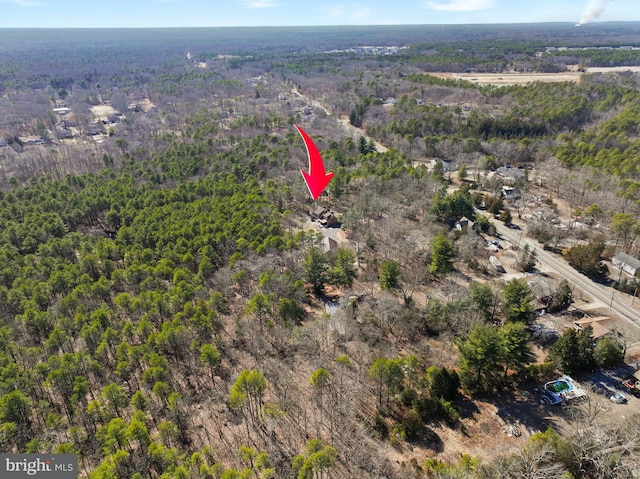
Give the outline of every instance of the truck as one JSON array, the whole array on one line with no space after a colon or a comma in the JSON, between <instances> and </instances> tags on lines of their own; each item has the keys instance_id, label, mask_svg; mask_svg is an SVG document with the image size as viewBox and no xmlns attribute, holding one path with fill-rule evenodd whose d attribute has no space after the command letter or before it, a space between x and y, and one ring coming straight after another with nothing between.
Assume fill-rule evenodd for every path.
<instances>
[{"instance_id":1,"label":"truck","mask_svg":"<svg viewBox=\"0 0 640 479\"><path fill-rule=\"evenodd\" d=\"M631 394L638 397L640 396L640 382L635 377L631 376L632 377L627 378L622 381L622 384L627 391Z\"/></svg>"}]
</instances>

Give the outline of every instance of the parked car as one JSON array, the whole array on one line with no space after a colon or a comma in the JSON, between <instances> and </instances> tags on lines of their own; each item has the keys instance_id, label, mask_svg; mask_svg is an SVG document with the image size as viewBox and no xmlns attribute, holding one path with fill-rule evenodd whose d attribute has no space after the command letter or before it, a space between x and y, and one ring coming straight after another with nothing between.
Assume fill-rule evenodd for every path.
<instances>
[{"instance_id":1,"label":"parked car","mask_svg":"<svg viewBox=\"0 0 640 479\"><path fill-rule=\"evenodd\" d=\"M615 403L619 404L623 404L627 403L627 399L626 396L621 393L617 393L610 396L610 400Z\"/></svg>"}]
</instances>

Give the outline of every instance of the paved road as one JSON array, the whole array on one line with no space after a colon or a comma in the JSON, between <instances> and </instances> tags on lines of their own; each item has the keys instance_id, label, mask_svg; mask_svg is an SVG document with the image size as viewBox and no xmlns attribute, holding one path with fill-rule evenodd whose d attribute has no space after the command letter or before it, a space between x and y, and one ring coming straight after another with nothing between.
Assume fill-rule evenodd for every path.
<instances>
[{"instance_id":1,"label":"paved road","mask_svg":"<svg viewBox=\"0 0 640 479\"><path fill-rule=\"evenodd\" d=\"M522 230L515 230L508 228L501 223L494 222L498 233L506 240L513 244L522 247L526 244L535 251L538 260L569 281L582 289L594 298L606 305L611 304L613 288L603 286L593 281L584 275L578 272L570 266L563 260L558 259L555 255L544 250L538 246L537 242L525 238ZM640 313L636 310L617 300L614 293L611 309L625 319L635 326L640 328Z\"/></svg>"}]
</instances>

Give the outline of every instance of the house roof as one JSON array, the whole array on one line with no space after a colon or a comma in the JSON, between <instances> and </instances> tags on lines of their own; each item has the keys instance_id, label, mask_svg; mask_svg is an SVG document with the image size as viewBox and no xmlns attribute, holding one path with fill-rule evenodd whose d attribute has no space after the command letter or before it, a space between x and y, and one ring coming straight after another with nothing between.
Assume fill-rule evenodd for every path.
<instances>
[{"instance_id":1,"label":"house roof","mask_svg":"<svg viewBox=\"0 0 640 479\"><path fill-rule=\"evenodd\" d=\"M316 205L312 211L313 214L320 215L324 214L327 209L324 207L317 205Z\"/></svg>"},{"instance_id":2,"label":"house roof","mask_svg":"<svg viewBox=\"0 0 640 479\"><path fill-rule=\"evenodd\" d=\"M610 330L603 324L611 320L611 318L606 316L601 316L597 317L589 317L583 318L579 320L573 321L573 324L576 329L580 330L587 326L591 326L593 330L592 338L596 339L606 335L610 333Z\"/></svg>"},{"instance_id":3,"label":"house roof","mask_svg":"<svg viewBox=\"0 0 640 479\"><path fill-rule=\"evenodd\" d=\"M513 168L502 166L497 169L497 174L506 178L514 181L525 176L525 171L517 168Z\"/></svg>"},{"instance_id":4,"label":"house roof","mask_svg":"<svg viewBox=\"0 0 640 479\"><path fill-rule=\"evenodd\" d=\"M548 282L541 279L537 279L527 282L530 288L535 297L539 299L551 297L555 292L555 287Z\"/></svg>"},{"instance_id":5,"label":"house roof","mask_svg":"<svg viewBox=\"0 0 640 479\"><path fill-rule=\"evenodd\" d=\"M623 252L618 252L613 258L635 269L640 269L640 260L637 259Z\"/></svg>"}]
</instances>

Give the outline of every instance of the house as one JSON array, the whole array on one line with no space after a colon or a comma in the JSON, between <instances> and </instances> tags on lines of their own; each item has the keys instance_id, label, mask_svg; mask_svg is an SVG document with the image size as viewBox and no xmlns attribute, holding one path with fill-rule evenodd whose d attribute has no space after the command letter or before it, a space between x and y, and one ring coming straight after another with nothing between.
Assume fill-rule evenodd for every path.
<instances>
[{"instance_id":1,"label":"house","mask_svg":"<svg viewBox=\"0 0 640 479\"><path fill-rule=\"evenodd\" d=\"M55 132L57 139L68 139L73 138L73 134L69 129L61 128L56 130Z\"/></svg>"},{"instance_id":2,"label":"house","mask_svg":"<svg viewBox=\"0 0 640 479\"><path fill-rule=\"evenodd\" d=\"M56 123L56 127L67 129L65 128L76 127L77 127L77 123L75 121L69 120L61 120Z\"/></svg>"},{"instance_id":3,"label":"house","mask_svg":"<svg viewBox=\"0 0 640 479\"><path fill-rule=\"evenodd\" d=\"M528 284L531 291L535 298L543 304L548 304L552 300L555 293L555 287L548 282L542 279L534 279L536 280L529 281Z\"/></svg>"},{"instance_id":4,"label":"house","mask_svg":"<svg viewBox=\"0 0 640 479\"><path fill-rule=\"evenodd\" d=\"M8 146L8 144L5 140L1 140L0 138L0 147Z\"/></svg>"},{"instance_id":5,"label":"house","mask_svg":"<svg viewBox=\"0 0 640 479\"><path fill-rule=\"evenodd\" d=\"M573 328L579 331L586 327L591 326L593 331L592 336L594 339L598 339L611 333L610 329L606 326L613 320L609 317L605 316L600 316L596 317L586 317L576 321L572 323Z\"/></svg>"},{"instance_id":6,"label":"house","mask_svg":"<svg viewBox=\"0 0 640 479\"><path fill-rule=\"evenodd\" d=\"M442 166L442 168L444 172L450 172L454 170L454 165L452 161L448 159L436 158L431 159L431 164L434 168L439 162Z\"/></svg>"},{"instance_id":7,"label":"house","mask_svg":"<svg viewBox=\"0 0 640 479\"><path fill-rule=\"evenodd\" d=\"M614 267L627 273L635 277L640 269L640 260L637 259L623 252L618 252L612 259L612 263Z\"/></svg>"},{"instance_id":8,"label":"house","mask_svg":"<svg viewBox=\"0 0 640 479\"><path fill-rule=\"evenodd\" d=\"M515 200L520 198L521 196L519 191L512 187L511 186L503 185L501 191L502 197L508 200Z\"/></svg>"},{"instance_id":9,"label":"house","mask_svg":"<svg viewBox=\"0 0 640 479\"><path fill-rule=\"evenodd\" d=\"M475 230L476 226L475 222L464 216L457 221L456 222L454 228L459 231L465 231L469 229L476 231Z\"/></svg>"},{"instance_id":10,"label":"house","mask_svg":"<svg viewBox=\"0 0 640 479\"><path fill-rule=\"evenodd\" d=\"M500 167L496 170L496 174L506 180L511 182L515 182L525 177L527 171L517 168L511 168L511 165L508 163Z\"/></svg>"},{"instance_id":11,"label":"house","mask_svg":"<svg viewBox=\"0 0 640 479\"><path fill-rule=\"evenodd\" d=\"M312 220L317 221L323 226L327 227L335 224L338 222L337 218L333 212L328 208L317 205L310 213Z\"/></svg>"}]
</instances>

